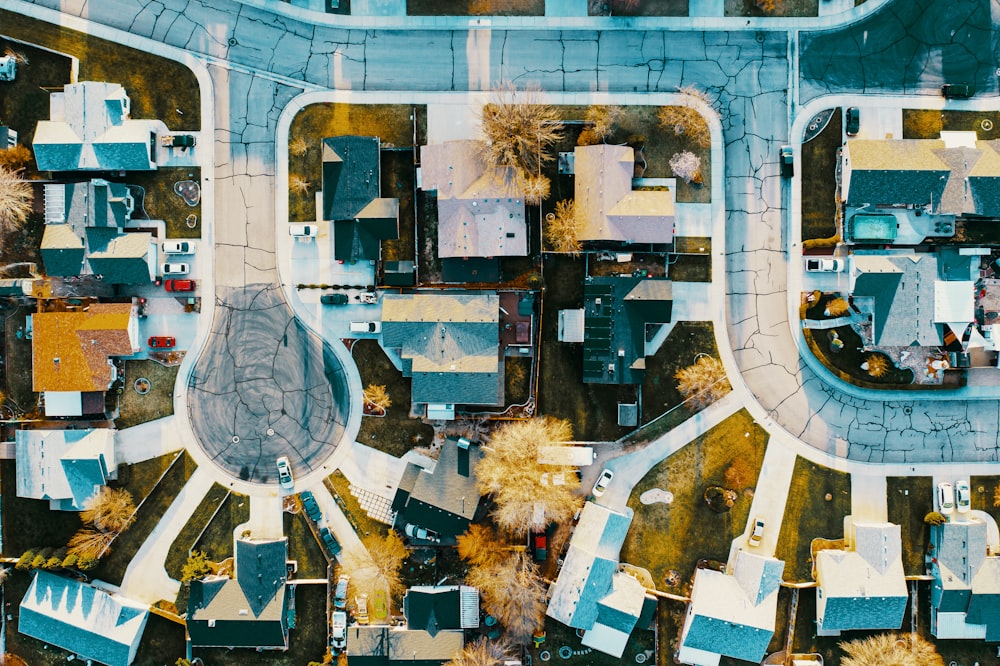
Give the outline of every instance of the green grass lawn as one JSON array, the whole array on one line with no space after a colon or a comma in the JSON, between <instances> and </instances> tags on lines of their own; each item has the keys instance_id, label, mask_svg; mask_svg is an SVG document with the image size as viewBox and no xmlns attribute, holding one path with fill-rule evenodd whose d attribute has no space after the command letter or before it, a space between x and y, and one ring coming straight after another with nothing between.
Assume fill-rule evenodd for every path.
<instances>
[{"instance_id":1,"label":"green grass lawn","mask_svg":"<svg viewBox=\"0 0 1000 666\"><path fill-rule=\"evenodd\" d=\"M538 413L570 420L573 426L574 436L577 440L611 441L623 435L627 430L617 426L618 387L614 385L583 384L583 353L581 344L559 342L557 335L559 309L582 307L585 264L583 258L573 258L563 255L547 254L544 259L545 291L543 295L543 309L539 366Z\"/></svg>"},{"instance_id":2,"label":"green grass lawn","mask_svg":"<svg viewBox=\"0 0 1000 666\"><path fill-rule=\"evenodd\" d=\"M80 58L78 81L105 81L121 83L131 99L131 117L139 119L154 118L164 121L171 130L199 130L201 125L200 110L200 90L194 73L182 64L127 47L117 42L108 41L60 26L29 18L7 10L0 10L0 25L6 35ZM37 120L48 119L47 113Z\"/></svg>"},{"instance_id":3,"label":"green grass lawn","mask_svg":"<svg viewBox=\"0 0 1000 666\"><path fill-rule=\"evenodd\" d=\"M410 16L545 16L545 0L406 0L406 13Z\"/></svg>"},{"instance_id":4,"label":"green grass lawn","mask_svg":"<svg viewBox=\"0 0 1000 666\"><path fill-rule=\"evenodd\" d=\"M296 577L306 579L326 578L328 561L323 551L310 529L304 513L292 514L283 512L283 532L288 539L289 559L296 560L298 564Z\"/></svg>"},{"instance_id":5,"label":"green grass lawn","mask_svg":"<svg viewBox=\"0 0 1000 666\"><path fill-rule=\"evenodd\" d=\"M379 137L383 145L390 144L396 147L410 147L414 145L414 131L419 145L426 143L426 106L323 103L306 106L293 119L289 132L289 144L301 138L308 147L303 155L289 154L289 176L298 176L308 181L311 187L307 193L289 192L289 221L316 221L315 193L322 190L322 162L321 147L323 138L350 135ZM401 207L400 226L413 226L413 218L404 219ZM412 161L408 167L412 173ZM387 176L383 173L383 184ZM383 196L390 196L383 190Z\"/></svg>"},{"instance_id":6,"label":"green grass lawn","mask_svg":"<svg viewBox=\"0 0 1000 666\"><path fill-rule=\"evenodd\" d=\"M179 181L190 180L201 183L200 167L164 167L152 172L130 172L127 176L112 179L129 185L141 187L143 191L141 206L137 196L135 218L143 219L143 210L149 219L166 221L166 235L170 238L200 238L202 222L201 217L201 203L191 207L174 190L174 184ZM195 214L199 220L194 228L189 228L186 223L187 215Z\"/></svg>"},{"instance_id":7,"label":"green grass lawn","mask_svg":"<svg viewBox=\"0 0 1000 666\"><path fill-rule=\"evenodd\" d=\"M784 580L799 582L812 581L810 545L813 538L843 539L843 518L851 512L851 475L814 464L803 458L797 456L775 555L778 559L785 561Z\"/></svg>"},{"instance_id":8,"label":"green grass lawn","mask_svg":"<svg viewBox=\"0 0 1000 666\"><path fill-rule=\"evenodd\" d=\"M119 430L174 414L173 393L179 366L168 367L151 360L125 360L124 386L120 401L120 413L114 424ZM133 382L140 377L150 379L151 388L147 394L141 396L133 389Z\"/></svg>"},{"instance_id":9,"label":"green grass lawn","mask_svg":"<svg viewBox=\"0 0 1000 666\"><path fill-rule=\"evenodd\" d=\"M240 664L247 666L303 666L311 661L322 662L327 642L326 597L326 585L295 585L296 628L290 631L288 652L274 651L257 652L251 649L231 651L219 648L194 648L194 656L201 658L206 665ZM173 665L174 658L168 662Z\"/></svg>"},{"instance_id":10,"label":"green grass lawn","mask_svg":"<svg viewBox=\"0 0 1000 666\"><path fill-rule=\"evenodd\" d=\"M370 517L350 491L350 482L339 469L324 480L327 486L336 501L358 535L362 539L371 534L376 534L383 537L388 534L389 526Z\"/></svg>"},{"instance_id":11,"label":"green grass lawn","mask_svg":"<svg viewBox=\"0 0 1000 666\"><path fill-rule=\"evenodd\" d=\"M834 112L826 128L818 135L808 142L802 145L802 155L799 169L802 182L802 225L801 234L803 240L828 238L837 234L835 221L837 213L835 176L837 159L837 150L841 147L842 131L842 111L838 108Z\"/></svg>"},{"instance_id":12,"label":"green grass lawn","mask_svg":"<svg viewBox=\"0 0 1000 666\"><path fill-rule=\"evenodd\" d=\"M929 540L929 529L923 520L925 515L933 509L933 498L932 479L928 477L888 477L887 482L888 522L900 525L904 571L908 575L921 575L925 573L924 558Z\"/></svg>"},{"instance_id":13,"label":"green grass lawn","mask_svg":"<svg viewBox=\"0 0 1000 666\"><path fill-rule=\"evenodd\" d=\"M212 561L219 562L233 555L234 541L234 531L236 527L247 522L250 516L250 504L247 496L232 492L223 502L219 510L208 524L194 547L198 550L204 551Z\"/></svg>"},{"instance_id":14,"label":"green grass lawn","mask_svg":"<svg viewBox=\"0 0 1000 666\"><path fill-rule=\"evenodd\" d=\"M173 542L167 556L165 568L169 576L177 580L181 579L183 566L205 528L215 514L221 507L229 495L229 490L215 482Z\"/></svg>"},{"instance_id":15,"label":"green grass lawn","mask_svg":"<svg viewBox=\"0 0 1000 666\"><path fill-rule=\"evenodd\" d=\"M361 375L362 386L384 385L392 402L384 417L364 416L357 441L399 458L414 446L428 446L433 438L433 429L419 419L410 418L411 394L411 379L403 376L395 367L375 340L364 339L354 342L352 353Z\"/></svg>"},{"instance_id":16,"label":"green grass lawn","mask_svg":"<svg viewBox=\"0 0 1000 666\"><path fill-rule=\"evenodd\" d=\"M120 586L126 569L140 548L197 467L193 459L185 452L176 458L151 489L142 492L147 487L150 476L144 468L137 473L135 468L146 463L140 463L132 466L129 482L123 486L131 492L138 508L135 521L131 527L113 542L110 553L103 558L92 576ZM149 461L149 471L153 470L152 464L161 463L165 456Z\"/></svg>"},{"instance_id":17,"label":"green grass lawn","mask_svg":"<svg viewBox=\"0 0 1000 666\"><path fill-rule=\"evenodd\" d=\"M622 561L649 569L658 588L677 593L679 588L670 588L663 579L669 570L680 572L682 584L690 580L697 562L702 559L727 560L731 541L745 529L753 494L745 491L756 484L769 436L745 410L741 410L658 464L634 487L628 502L635 515L621 554ZM730 511L718 514L709 508L703 498L704 489L710 485L725 485L725 472L738 458L744 467L737 500ZM656 487L674 494L674 503L643 505L639 500L642 493Z\"/></svg>"}]
</instances>

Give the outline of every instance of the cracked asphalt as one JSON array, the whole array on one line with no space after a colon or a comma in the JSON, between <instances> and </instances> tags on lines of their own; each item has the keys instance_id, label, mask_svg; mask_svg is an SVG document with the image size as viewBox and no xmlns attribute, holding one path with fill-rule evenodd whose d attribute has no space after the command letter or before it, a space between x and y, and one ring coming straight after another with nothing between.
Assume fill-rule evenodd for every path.
<instances>
[{"instance_id":1,"label":"cracked asphalt","mask_svg":"<svg viewBox=\"0 0 1000 666\"><path fill-rule=\"evenodd\" d=\"M287 101L301 90L484 90L498 82L534 83L552 91L671 91L690 84L705 90L720 112L724 129L726 194L726 332L747 386L771 418L803 441L833 455L868 462L996 461L999 447L1000 401L883 401L852 398L815 376L798 357L787 315L786 198L778 171L777 148L788 140L790 107L828 93L934 94L942 81L973 78L982 93L995 94L997 0L895 0L851 27L825 31L664 30L660 31L533 30L354 30L306 24L229 0L104 0L39 0L35 3L184 49L204 59L214 80L217 103L217 322L197 374L204 383L221 361L207 357L233 357L234 374L241 369L249 379L244 407L223 409L223 392L204 391L217 407L191 410L199 437L217 437L245 422L260 443L256 459L264 482L264 443L259 428L272 420L301 428L313 418L301 412L284 420L270 400L279 393L311 390L311 380L296 385L288 375L272 375L279 331L289 327L289 312L277 303L273 252L274 122ZM263 304L266 340L238 361L239 330ZM305 450L341 417L332 404L308 433ZM797 78L798 100L789 99L789 82ZM258 469L248 462L236 462L240 471ZM297 367L317 371L304 357ZM329 394L342 399L333 380ZM276 383L268 395L261 383ZM232 448L218 444L220 457Z\"/></svg>"}]
</instances>

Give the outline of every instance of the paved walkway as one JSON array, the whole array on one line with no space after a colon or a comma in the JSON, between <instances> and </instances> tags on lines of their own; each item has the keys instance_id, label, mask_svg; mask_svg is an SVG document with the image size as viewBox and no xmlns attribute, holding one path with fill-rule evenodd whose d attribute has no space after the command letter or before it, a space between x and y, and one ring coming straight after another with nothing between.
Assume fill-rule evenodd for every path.
<instances>
[{"instance_id":1,"label":"paved walkway","mask_svg":"<svg viewBox=\"0 0 1000 666\"><path fill-rule=\"evenodd\" d=\"M166 417L115 432L116 444L116 463L127 463L132 464L150 459L186 448L187 442L182 437L176 415Z\"/></svg>"}]
</instances>

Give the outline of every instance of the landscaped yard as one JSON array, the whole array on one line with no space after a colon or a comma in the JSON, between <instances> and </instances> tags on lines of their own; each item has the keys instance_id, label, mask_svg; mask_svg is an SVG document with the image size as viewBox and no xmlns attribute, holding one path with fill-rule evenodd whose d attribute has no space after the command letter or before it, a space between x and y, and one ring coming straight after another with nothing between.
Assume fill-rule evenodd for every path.
<instances>
[{"instance_id":1,"label":"landscaped yard","mask_svg":"<svg viewBox=\"0 0 1000 666\"><path fill-rule=\"evenodd\" d=\"M288 539L288 545L289 559L298 561L296 577L302 579L327 579L327 569L328 561L325 556L322 549L310 529L304 512L293 514L285 512L283 516L283 533Z\"/></svg>"},{"instance_id":2,"label":"landscaped yard","mask_svg":"<svg viewBox=\"0 0 1000 666\"><path fill-rule=\"evenodd\" d=\"M165 563L165 569L172 578L180 581L182 574L182 568L207 525L229 495L230 491L216 482L193 513L172 544Z\"/></svg>"},{"instance_id":3,"label":"landscaped yard","mask_svg":"<svg viewBox=\"0 0 1000 666\"><path fill-rule=\"evenodd\" d=\"M390 144L396 148L413 146L415 125L418 145L426 143L426 107L413 105L384 105L324 103L306 106L293 119L289 132L289 175L307 180L311 188L306 192L299 193L289 190L289 221L316 221L315 192L322 190L322 138L351 135L380 137L383 146ZM404 219L402 208L400 214L400 229L413 227L413 218ZM305 152L296 155L295 145L301 139ZM383 184L389 175L383 173ZM412 160L407 168L412 172ZM384 172L389 164L383 164Z\"/></svg>"},{"instance_id":4,"label":"landscaped yard","mask_svg":"<svg viewBox=\"0 0 1000 666\"><path fill-rule=\"evenodd\" d=\"M658 464L633 488L628 505L636 513L621 553L621 560L648 569L659 589L677 593L690 581L698 561L704 559L727 561L732 540L744 531L752 502L752 489L756 484L769 436L746 411L741 410ZM738 493L734 506L727 512L715 513L704 500L704 492L711 484L729 487ZM639 497L650 489L659 489L673 493L673 503L641 504ZM678 572L680 583L676 586L668 585L665 579L669 571ZM731 481L726 480L728 469Z\"/></svg>"},{"instance_id":5,"label":"landscaped yard","mask_svg":"<svg viewBox=\"0 0 1000 666\"><path fill-rule=\"evenodd\" d=\"M787 498L787 503L776 550L775 557L785 562L784 580L798 582L812 581L810 545L814 538L841 539L844 533L843 518L851 513L851 475L814 464L802 457L797 457Z\"/></svg>"},{"instance_id":6,"label":"landscaped yard","mask_svg":"<svg viewBox=\"0 0 1000 666\"><path fill-rule=\"evenodd\" d=\"M837 151L842 144L842 110L836 108L828 124L820 134L802 145L802 154L799 175L801 180L802 208L801 236L803 240L830 238L837 233L835 220L837 214L836 191L836 177Z\"/></svg>"},{"instance_id":7,"label":"landscaped yard","mask_svg":"<svg viewBox=\"0 0 1000 666\"><path fill-rule=\"evenodd\" d=\"M612 385L583 383L583 353L581 344L558 342L558 313L560 309L582 307L585 263L583 258L573 258L563 255L547 254L544 259L546 289L543 298L543 309L539 366L538 409L539 413L569 420L573 424L574 439L590 441L611 441L621 436L626 430L617 426L618 386Z\"/></svg>"},{"instance_id":8,"label":"landscaped yard","mask_svg":"<svg viewBox=\"0 0 1000 666\"><path fill-rule=\"evenodd\" d=\"M129 474L129 480L121 485L132 494L137 509L133 525L113 542L110 553L103 558L93 572L92 576L119 586L126 569L140 548L197 467L190 455L185 451L180 454L170 454L132 465Z\"/></svg>"},{"instance_id":9,"label":"landscaped yard","mask_svg":"<svg viewBox=\"0 0 1000 666\"><path fill-rule=\"evenodd\" d=\"M545 16L545 0L406 0L406 13L410 16Z\"/></svg>"},{"instance_id":10,"label":"landscaped yard","mask_svg":"<svg viewBox=\"0 0 1000 666\"><path fill-rule=\"evenodd\" d=\"M903 109L903 139L940 139L940 131L975 131L979 140L992 140L1000 138L1000 111L963 111L932 109ZM989 129L984 128L984 121L989 121L985 124Z\"/></svg>"},{"instance_id":11,"label":"landscaped yard","mask_svg":"<svg viewBox=\"0 0 1000 666\"><path fill-rule=\"evenodd\" d=\"M362 339L355 342L351 350L361 375L362 386L366 387L372 384L385 386L392 403L384 417L363 416L357 441L399 458L414 446L429 446L433 438L433 429L419 419L410 418L411 395L410 391L411 379L404 377L397 371L376 340Z\"/></svg>"},{"instance_id":12,"label":"landscaped yard","mask_svg":"<svg viewBox=\"0 0 1000 666\"><path fill-rule=\"evenodd\" d=\"M162 220L166 221L166 235L170 238L200 238L202 224L201 213L202 209L200 201L196 206L190 206L174 190L174 184L179 181L192 180L201 184L201 173L199 167L161 167L155 172L130 172L126 177L115 177L111 180L142 188L142 197L136 197L136 208L132 218L139 220L143 219ZM192 227L188 227L187 220L188 215L195 215L198 222Z\"/></svg>"},{"instance_id":13,"label":"landscaped yard","mask_svg":"<svg viewBox=\"0 0 1000 666\"><path fill-rule=\"evenodd\" d=\"M131 100L131 117L139 119L154 118L164 121L171 130L199 130L201 125L200 112L200 91L195 74L182 64L127 47L117 42L108 41L53 24L29 18L7 10L0 10L0 24L5 35L33 43L80 58L78 81L107 81L122 84ZM35 120L48 119L46 103L45 115Z\"/></svg>"},{"instance_id":14,"label":"landscaped yard","mask_svg":"<svg viewBox=\"0 0 1000 666\"><path fill-rule=\"evenodd\" d=\"M205 552L210 560L219 562L233 556L234 540L234 531L236 527L249 521L250 513L250 504L248 498L242 494L232 493L224 500L219 510L208 524L195 545L195 549Z\"/></svg>"},{"instance_id":15,"label":"landscaped yard","mask_svg":"<svg viewBox=\"0 0 1000 666\"><path fill-rule=\"evenodd\" d=\"M913 372L907 368L898 368L889 361L889 369L882 376L874 377L860 366L866 362L870 352L863 352L861 337L849 326L841 326L830 329L803 329L803 335L813 354L842 380L858 386L866 387L906 389L916 387L913 383ZM916 388L925 389L942 388L942 384L923 384ZM844 345L840 349L831 344L835 333Z\"/></svg>"},{"instance_id":16,"label":"landscaped yard","mask_svg":"<svg viewBox=\"0 0 1000 666\"><path fill-rule=\"evenodd\" d=\"M0 123L9 126L19 134L18 143L30 147L37 121L49 118L49 106L50 96L47 89L57 89L71 82L71 58L23 43L0 37L0 55L8 49L24 55L28 60L28 64L20 64L14 81L3 83L4 94L0 98ZM5 34L11 33L7 26L8 13L0 12L0 25ZM34 171L33 160L29 170Z\"/></svg>"},{"instance_id":17,"label":"landscaped yard","mask_svg":"<svg viewBox=\"0 0 1000 666\"><path fill-rule=\"evenodd\" d=\"M356 498L350 491L350 482L342 472L338 469L325 480L326 485L331 491L334 498L358 535L362 539L371 534L376 534L383 537L388 534L389 526L384 523L372 519L362 507Z\"/></svg>"},{"instance_id":18,"label":"landscaped yard","mask_svg":"<svg viewBox=\"0 0 1000 666\"><path fill-rule=\"evenodd\" d=\"M116 428L123 429L174 414L173 393L179 366L168 367L151 360L125 360L124 386L120 399L120 415L115 421ZM150 382L150 391L142 396L134 390L133 383L137 378L147 378Z\"/></svg>"},{"instance_id":19,"label":"landscaped yard","mask_svg":"<svg viewBox=\"0 0 1000 666\"><path fill-rule=\"evenodd\" d=\"M929 529L923 520L926 514L933 510L933 498L932 479L928 477L888 477L887 484L888 522L900 525L904 571L908 575L921 575L925 573L924 559L929 541ZM977 493L973 492L973 503Z\"/></svg>"}]
</instances>

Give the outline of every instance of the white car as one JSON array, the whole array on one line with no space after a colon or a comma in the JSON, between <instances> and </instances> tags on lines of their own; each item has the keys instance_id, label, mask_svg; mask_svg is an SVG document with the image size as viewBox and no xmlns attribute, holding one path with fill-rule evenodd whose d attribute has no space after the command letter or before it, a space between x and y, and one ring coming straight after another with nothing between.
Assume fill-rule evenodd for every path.
<instances>
[{"instance_id":1,"label":"white car","mask_svg":"<svg viewBox=\"0 0 1000 666\"><path fill-rule=\"evenodd\" d=\"M291 472L289 459L284 456L277 458L276 463L278 474L279 485L286 490L292 490L294 487L294 481Z\"/></svg>"},{"instance_id":2,"label":"white car","mask_svg":"<svg viewBox=\"0 0 1000 666\"><path fill-rule=\"evenodd\" d=\"M946 516L950 515L954 512L955 506L953 487L951 483L946 482L938 483L938 509L940 513Z\"/></svg>"},{"instance_id":3,"label":"white car","mask_svg":"<svg viewBox=\"0 0 1000 666\"><path fill-rule=\"evenodd\" d=\"M333 613L331 639L331 646L335 654L338 654L344 650L346 646L347 615L345 611L336 611Z\"/></svg>"},{"instance_id":4,"label":"white car","mask_svg":"<svg viewBox=\"0 0 1000 666\"><path fill-rule=\"evenodd\" d=\"M294 237L315 237L318 233L318 226L314 224L292 223L288 226L289 234Z\"/></svg>"},{"instance_id":5,"label":"white car","mask_svg":"<svg viewBox=\"0 0 1000 666\"><path fill-rule=\"evenodd\" d=\"M834 258L808 258L805 263L806 272L842 272L844 265L843 260Z\"/></svg>"},{"instance_id":6,"label":"white car","mask_svg":"<svg viewBox=\"0 0 1000 666\"><path fill-rule=\"evenodd\" d=\"M610 469L605 468L595 484L592 489L592 495L595 497L599 497L604 494L613 478L614 474Z\"/></svg>"},{"instance_id":7,"label":"white car","mask_svg":"<svg viewBox=\"0 0 1000 666\"><path fill-rule=\"evenodd\" d=\"M162 274L167 275L185 275L189 273L189 264L185 263L173 263L170 262L162 264Z\"/></svg>"},{"instance_id":8,"label":"white car","mask_svg":"<svg viewBox=\"0 0 1000 666\"><path fill-rule=\"evenodd\" d=\"M755 547L760 545L763 537L765 524L764 519L759 516L755 518L753 528L748 540L749 545Z\"/></svg>"},{"instance_id":9,"label":"white car","mask_svg":"<svg viewBox=\"0 0 1000 666\"><path fill-rule=\"evenodd\" d=\"M353 333L368 333L377 334L381 332L382 328L382 321L368 321L366 322L350 322L350 331Z\"/></svg>"},{"instance_id":10,"label":"white car","mask_svg":"<svg viewBox=\"0 0 1000 666\"><path fill-rule=\"evenodd\" d=\"M970 490L968 482L964 480L956 482L955 486L956 500L956 507L959 513L967 513L970 509Z\"/></svg>"},{"instance_id":11,"label":"white car","mask_svg":"<svg viewBox=\"0 0 1000 666\"><path fill-rule=\"evenodd\" d=\"M195 245L189 241L164 241L162 244L163 253L168 254L193 254L195 251Z\"/></svg>"}]
</instances>

